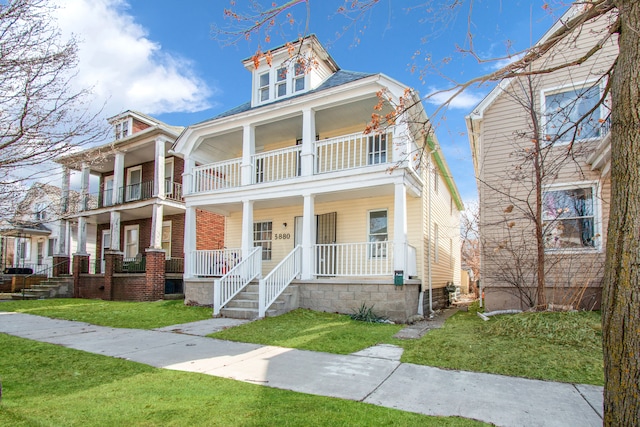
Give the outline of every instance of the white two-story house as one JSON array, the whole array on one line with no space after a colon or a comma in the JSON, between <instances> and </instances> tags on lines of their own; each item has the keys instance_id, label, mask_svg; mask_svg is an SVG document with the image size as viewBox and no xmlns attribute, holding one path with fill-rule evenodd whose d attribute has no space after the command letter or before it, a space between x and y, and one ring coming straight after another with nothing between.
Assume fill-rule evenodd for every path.
<instances>
[{"instance_id":1,"label":"white two-story house","mask_svg":"<svg viewBox=\"0 0 640 427\"><path fill-rule=\"evenodd\" d=\"M189 126L177 139L171 151L184 159L183 191L186 208L185 239L185 299L203 304L214 304L214 315L222 312L252 280L259 297L257 315L263 316L281 292L295 293L294 306L349 314L362 305L373 306L376 313L399 321L444 304L446 284L460 284L459 212L463 204L434 135L404 116L418 117L423 124L429 122L418 97L399 82L384 75L342 70L313 35L300 41L277 48L258 61L251 58L242 63L247 71L246 84L251 101L206 121ZM226 222L224 251L207 251L196 248L196 209L224 215ZM415 104L394 124L365 134L373 113L384 115L407 94Z\"/></svg>"}]
</instances>

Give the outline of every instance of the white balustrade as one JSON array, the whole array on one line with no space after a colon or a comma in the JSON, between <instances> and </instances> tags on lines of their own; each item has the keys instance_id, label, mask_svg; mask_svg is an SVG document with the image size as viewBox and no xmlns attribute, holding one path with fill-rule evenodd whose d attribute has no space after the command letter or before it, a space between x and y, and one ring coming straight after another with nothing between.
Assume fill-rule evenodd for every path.
<instances>
[{"instance_id":1,"label":"white balustrade","mask_svg":"<svg viewBox=\"0 0 640 427\"><path fill-rule=\"evenodd\" d=\"M369 134L357 133L336 137L315 142L316 154L316 168L315 173L318 174L362 167L371 165L387 163L390 159L390 149L392 141L392 132L390 130L381 134Z\"/></svg>"},{"instance_id":2,"label":"white balustrade","mask_svg":"<svg viewBox=\"0 0 640 427\"><path fill-rule=\"evenodd\" d=\"M220 309L223 307L236 295L254 279L261 274L262 262L262 247L255 247L249 255L235 266L219 279L214 279L214 294L213 302L214 308L213 315L216 316L220 313Z\"/></svg>"},{"instance_id":3,"label":"white balustrade","mask_svg":"<svg viewBox=\"0 0 640 427\"><path fill-rule=\"evenodd\" d=\"M195 193L205 192L223 189L239 187L241 182L240 165L241 167L241 159L234 159L228 161L220 162L196 167L193 171L192 192Z\"/></svg>"},{"instance_id":4,"label":"white balustrade","mask_svg":"<svg viewBox=\"0 0 640 427\"><path fill-rule=\"evenodd\" d=\"M387 276L393 274L393 242L381 241L379 242L351 243L329 244L315 244L315 276Z\"/></svg>"},{"instance_id":5,"label":"white balustrade","mask_svg":"<svg viewBox=\"0 0 640 427\"><path fill-rule=\"evenodd\" d=\"M252 158L252 162L255 167L254 183L270 182L288 179L301 175L301 161L300 156L301 150L301 146L297 146L284 148L254 155Z\"/></svg>"},{"instance_id":6,"label":"white balustrade","mask_svg":"<svg viewBox=\"0 0 640 427\"><path fill-rule=\"evenodd\" d=\"M197 250L192 253L193 259L193 263L192 263L194 271L191 273L195 276L210 277L219 277L224 275L233 268L240 262L242 253L241 249L222 249L218 250Z\"/></svg>"}]
</instances>

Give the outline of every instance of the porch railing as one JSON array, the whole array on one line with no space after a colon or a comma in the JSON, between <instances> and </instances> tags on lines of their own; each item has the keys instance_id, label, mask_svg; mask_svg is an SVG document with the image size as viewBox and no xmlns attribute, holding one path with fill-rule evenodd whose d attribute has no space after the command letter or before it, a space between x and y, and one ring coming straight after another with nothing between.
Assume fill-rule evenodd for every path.
<instances>
[{"instance_id":1,"label":"porch railing","mask_svg":"<svg viewBox=\"0 0 640 427\"><path fill-rule=\"evenodd\" d=\"M378 242L353 243L335 244L316 244L314 252L315 258L314 275L321 277L344 276L387 276L393 274L393 242L383 241Z\"/></svg>"},{"instance_id":2,"label":"porch railing","mask_svg":"<svg viewBox=\"0 0 640 427\"><path fill-rule=\"evenodd\" d=\"M381 134L370 134L356 133L323 140L315 143L316 151L316 168L315 173L319 174L324 173L356 168L372 165L386 163L390 160L391 132Z\"/></svg>"},{"instance_id":3,"label":"porch railing","mask_svg":"<svg viewBox=\"0 0 640 427\"><path fill-rule=\"evenodd\" d=\"M240 262L222 277L214 280L214 295L213 302L214 308L213 315L216 316L220 314L220 309L224 306L236 295L254 279L261 274L262 262L262 247L259 246L254 248L248 256Z\"/></svg>"},{"instance_id":4,"label":"porch railing","mask_svg":"<svg viewBox=\"0 0 640 427\"><path fill-rule=\"evenodd\" d=\"M165 273L183 273L184 271L184 259L182 258L173 258L169 259L165 259Z\"/></svg>"},{"instance_id":5,"label":"porch railing","mask_svg":"<svg viewBox=\"0 0 640 427\"><path fill-rule=\"evenodd\" d=\"M193 192L197 193L229 188L239 187L241 183L241 172L240 174L241 159L235 159L231 160L197 167L193 169L193 180L192 184Z\"/></svg>"},{"instance_id":6,"label":"porch railing","mask_svg":"<svg viewBox=\"0 0 640 427\"><path fill-rule=\"evenodd\" d=\"M153 195L154 189L154 181L140 182L142 183L131 184L120 188L119 199L117 200L126 202L150 199Z\"/></svg>"},{"instance_id":7,"label":"porch railing","mask_svg":"<svg viewBox=\"0 0 640 427\"><path fill-rule=\"evenodd\" d=\"M165 179L165 194L166 198L171 200L178 201L183 201L182 185L181 183L173 182Z\"/></svg>"},{"instance_id":8,"label":"porch railing","mask_svg":"<svg viewBox=\"0 0 640 427\"><path fill-rule=\"evenodd\" d=\"M134 258L124 258L120 260L117 258L114 264L115 272L120 273L146 273L146 258L142 257L136 257Z\"/></svg>"},{"instance_id":9,"label":"porch railing","mask_svg":"<svg viewBox=\"0 0 640 427\"><path fill-rule=\"evenodd\" d=\"M222 249L218 250L197 250L192 253L193 259L193 275L204 277L219 277L224 275L238 264L242 258L242 253L241 249Z\"/></svg>"},{"instance_id":10,"label":"porch railing","mask_svg":"<svg viewBox=\"0 0 640 427\"><path fill-rule=\"evenodd\" d=\"M259 281L259 312L258 316L261 318L265 316L266 311L296 276L300 275L301 269L301 265L302 253L301 246L298 245L263 279Z\"/></svg>"},{"instance_id":11,"label":"porch railing","mask_svg":"<svg viewBox=\"0 0 640 427\"><path fill-rule=\"evenodd\" d=\"M255 167L255 171L253 183L272 182L292 178L300 175L301 171L301 164L300 160L301 146L297 146L280 149L258 154L253 156L252 162Z\"/></svg>"}]
</instances>

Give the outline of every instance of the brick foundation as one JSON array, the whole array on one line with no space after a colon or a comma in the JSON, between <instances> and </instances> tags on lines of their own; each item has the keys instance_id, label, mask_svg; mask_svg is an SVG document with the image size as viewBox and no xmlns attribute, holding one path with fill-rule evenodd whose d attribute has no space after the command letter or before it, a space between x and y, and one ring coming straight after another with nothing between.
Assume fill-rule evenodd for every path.
<instances>
[{"instance_id":1,"label":"brick foundation","mask_svg":"<svg viewBox=\"0 0 640 427\"><path fill-rule=\"evenodd\" d=\"M73 296L76 298L80 298L81 292L81 280L80 275L89 272L84 270L87 269L88 271L89 259L89 255L81 254L73 254L73 271L74 287L74 291Z\"/></svg>"}]
</instances>

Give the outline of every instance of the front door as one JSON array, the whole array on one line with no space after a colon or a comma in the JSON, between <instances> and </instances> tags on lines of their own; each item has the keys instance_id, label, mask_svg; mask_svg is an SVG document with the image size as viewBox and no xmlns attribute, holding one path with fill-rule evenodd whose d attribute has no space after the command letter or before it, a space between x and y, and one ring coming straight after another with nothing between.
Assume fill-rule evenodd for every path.
<instances>
[{"instance_id":1,"label":"front door","mask_svg":"<svg viewBox=\"0 0 640 427\"><path fill-rule=\"evenodd\" d=\"M316 216L316 243L320 245L331 245L335 244L337 239L336 232L336 225L337 213L333 212ZM316 254L316 266L317 270L321 275L328 276L335 275L336 269L336 246L320 246Z\"/></svg>"},{"instance_id":2,"label":"front door","mask_svg":"<svg viewBox=\"0 0 640 427\"><path fill-rule=\"evenodd\" d=\"M106 229L108 230L102 230L101 257L101 267L100 272L104 273L105 271L105 252L110 248L111 240L111 234L110 229Z\"/></svg>"}]
</instances>

